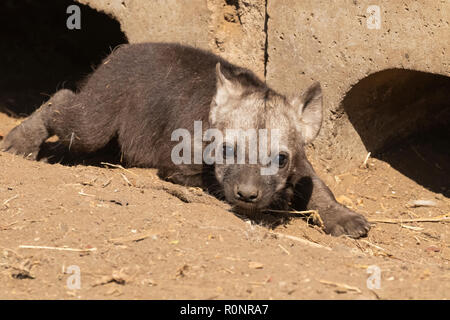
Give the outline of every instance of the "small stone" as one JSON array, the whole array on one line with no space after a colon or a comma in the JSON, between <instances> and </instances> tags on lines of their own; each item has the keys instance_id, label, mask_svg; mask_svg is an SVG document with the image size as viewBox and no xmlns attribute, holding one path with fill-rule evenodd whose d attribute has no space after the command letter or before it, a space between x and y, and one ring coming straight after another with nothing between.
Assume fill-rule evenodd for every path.
<instances>
[{"instance_id":1,"label":"small stone","mask_svg":"<svg viewBox=\"0 0 450 320\"><path fill-rule=\"evenodd\" d=\"M254 269L261 269L263 268L263 264L258 262L249 262L249 268Z\"/></svg>"},{"instance_id":2,"label":"small stone","mask_svg":"<svg viewBox=\"0 0 450 320\"><path fill-rule=\"evenodd\" d=\"M440 252L440 248L435 246L430 246L426 248L425 251L428 252Z\"/></svg>"}]
</instances>

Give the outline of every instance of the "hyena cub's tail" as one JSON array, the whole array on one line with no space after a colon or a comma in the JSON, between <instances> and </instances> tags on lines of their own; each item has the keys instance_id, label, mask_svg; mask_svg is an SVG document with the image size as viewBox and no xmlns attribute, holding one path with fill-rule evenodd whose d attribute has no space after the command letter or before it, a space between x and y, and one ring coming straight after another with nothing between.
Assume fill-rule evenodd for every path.
<instances>
[{"instance_id":1,"label":"hyena cub's tail","mask_svg":"<svg viewBox=\"0 0 450 320\"><path fill-rule=\"evenodd\" d=\"M41 146L52 134L49 129L47 124L51 109L55 109L58 105L62 105L72 99L75 93L67 89L62 89L57 92L46 102L30 116L17 126L10 131L7 135L0 143L0 150L19 155L35 160L37 157Z\"/></svg>"}]
</instances>

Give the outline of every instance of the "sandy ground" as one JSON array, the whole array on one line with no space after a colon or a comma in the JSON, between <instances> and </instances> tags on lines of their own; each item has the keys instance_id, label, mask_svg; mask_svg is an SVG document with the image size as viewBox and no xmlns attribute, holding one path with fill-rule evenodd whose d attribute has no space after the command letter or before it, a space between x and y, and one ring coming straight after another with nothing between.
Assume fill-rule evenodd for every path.
<instances>
[{"instance_id":1,"label":"sandy ground","mask_svg":"<svg viewBox=\"0 0 450 320\"><path fill-rule=\"evenodd\" d=\"M448 221L432 221L450 213L450 198L430 191L403 175L381 160L369 159L367 168L359 168L337 175L329 172L322 162L313 163L319 174L331 188L339 200L372 220L394 219L393 223L374 223L368 238L356 240L345 237L337 238L324 234L320 228L299 217L280 225L262 225L230 213L227 205L197 189L186 188L161 181L152 169L122 168L83 165L69 166L30 161L5 153L0 154L0 299L279 299L450 299L450 233ZM5 135L18 121L0 113L0 135ZM412 208L407 202L419 199L433 200L436 206ZM380 273L379 290L376 282L369 288L366 281L376 278L378 269ZM431 219L432 222L408 222L407 219ZM76 281L76 270L80 271L80 283ZM79 283L80 289L72 288Z\"/></svg>"}]
</instances>

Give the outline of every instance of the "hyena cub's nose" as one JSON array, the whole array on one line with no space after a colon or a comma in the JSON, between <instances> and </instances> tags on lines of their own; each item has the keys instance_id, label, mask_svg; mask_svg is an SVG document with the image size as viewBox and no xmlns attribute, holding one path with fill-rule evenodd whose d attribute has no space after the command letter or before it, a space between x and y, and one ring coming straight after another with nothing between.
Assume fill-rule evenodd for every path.
<instances>
[{"instance_id":1,"label":"hyena cub's nose","mask_svg":"<svg viewBox=\"0 0 450 320\"><path fill-rule=\"evenodd\" d=\"M244 185L239 185L235 186L235 195L236 199L246 202L255 202L259 200L260 193L257 187L252 185L242 184Z\"/></svg>"}]
</instances>

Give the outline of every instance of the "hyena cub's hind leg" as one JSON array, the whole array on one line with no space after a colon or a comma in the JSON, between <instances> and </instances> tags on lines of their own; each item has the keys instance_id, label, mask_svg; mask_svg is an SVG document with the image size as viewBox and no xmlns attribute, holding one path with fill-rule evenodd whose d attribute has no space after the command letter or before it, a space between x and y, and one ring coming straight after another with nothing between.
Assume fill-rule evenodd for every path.
<instances>
[{"instance_id":1,"label":"hyena cub's hind leg","mask_svg":"<svg viewBox=\"0 0 450 320\"><path fill-rule=\"evenodd\" d=\"M35 160L37 158L41 145L53 134L48 126L49 120L48 118L51 117L52 111L60 105L63 105L72 99L75 95L75 93L67 89L62 89L55 93L52 97L30 116L19 125L12 129L1 143L0 146L0 150L23 156L27 158Z\"/></svg>"}]
</instances>

